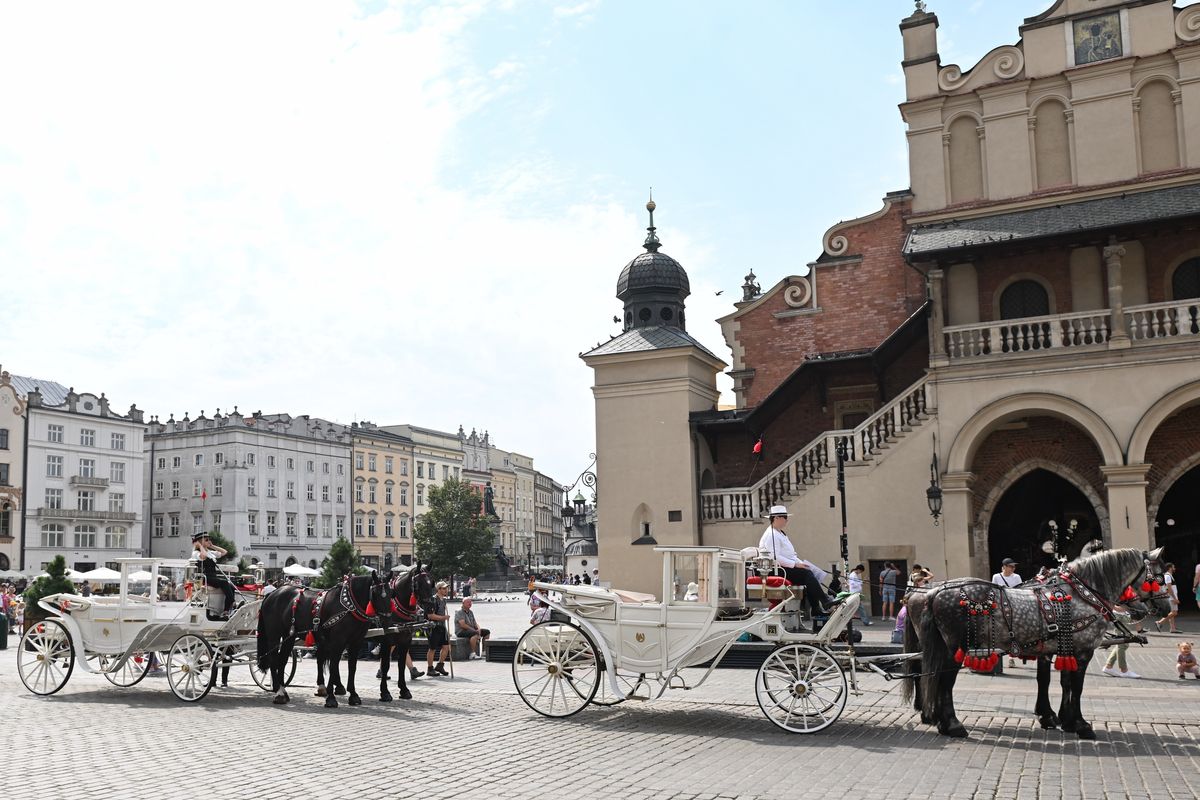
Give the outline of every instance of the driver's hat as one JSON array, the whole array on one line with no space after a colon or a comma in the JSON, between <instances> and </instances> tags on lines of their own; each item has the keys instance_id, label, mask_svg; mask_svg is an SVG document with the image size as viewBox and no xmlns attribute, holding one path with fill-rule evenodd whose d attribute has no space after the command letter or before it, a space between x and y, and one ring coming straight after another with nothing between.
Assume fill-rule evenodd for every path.
<instances>
[{"instance_id":1,"label":"driver's hat","mask_svg":"<svg viewBox=\"0 0 1200 800\"><path fill-rule=\"evenodd\" d=\"M196 542L208 537L208 532L199 532L191 536L192 542Z\"/></svg>"},{"instance_id":2,"label":"driver's hat","mask_svg":"<svg viewBox=\"0 0 1200 800\"><path fill-rule=\"evenodd\" d=\"M779 516L784 517L788 517L788 513L787 509L784 505L779 504L771 506L768 517L775 517Z\"/></svg>"}]
</instances>

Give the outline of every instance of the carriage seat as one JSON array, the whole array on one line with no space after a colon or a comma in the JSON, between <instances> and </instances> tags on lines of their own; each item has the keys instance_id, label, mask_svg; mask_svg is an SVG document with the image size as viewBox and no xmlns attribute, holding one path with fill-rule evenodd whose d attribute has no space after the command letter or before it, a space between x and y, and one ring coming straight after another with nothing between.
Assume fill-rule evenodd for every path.
<instances>
[{"instance_id":1,"label":"carriage seat","mask_svg":"<svg viewBox=\"0 0 1200 800\"><path fill-rule=\"evenodd\" d=\"M620 589L611 589L611 593L617 597L619 603L652 603L656 602L656 596L651 594Z\"/></svg>"}]
</instances>

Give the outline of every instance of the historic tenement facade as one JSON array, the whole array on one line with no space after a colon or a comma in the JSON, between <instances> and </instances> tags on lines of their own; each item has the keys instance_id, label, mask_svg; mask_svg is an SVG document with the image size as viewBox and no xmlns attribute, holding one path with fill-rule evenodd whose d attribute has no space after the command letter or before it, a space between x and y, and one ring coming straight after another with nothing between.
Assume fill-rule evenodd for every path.
<instances>
[{"instance_id":1,"label":"historic tenement facade","mask_svg":"<svg viewBox=\"0 0 1200 800\"><path fill-rule=\"evenodd\" d=\"M0 370L0 571L18 570L22 568L23 538L22 516L25 510L25 422L26 402L23 392L13 383L13 379L8 372Z\"/></svg>"},{"instance_id":2,"label":"historic tenement facade","mask_svg":"<svg viewBox=\"0 0 1200 800\"><path fill-rule=\"evenodd\" d=\"M352 503L353 513L352 540L366 566L386 570L400 564L411 564L413 557L413 529L414 497L411 471L414 458L414 446L411 439L384 430L373 423L365 421L351 424L352 450Z\"/></svg>"},{"instance_id":3,"label":"historic tenement facade","mask_svg":"<svg viewBox=\"0 0 1200 800\"><path fill-rule=\"evenodd\" d=\"M637 459L692 465L698 491L674 499L694 522L680 530L679 541L743 546L757 540L769 504L784 501L797 517L791 529L806 556L818 562L838 562L839 503L833 477L839 446L845 451L851 563L919 562L944 575L990 575L1004 556L1035 562L1052 522L1077 529L1067 551L1094 537L1116 546L1166 545L1186 598L1198 554L1200 467L1200 4L1176 9L1169 0L1060 0L1042 14L1023 21L1015 44L1002 44L969 69L940 62L937 17L921 9L900 23L906 96L899 109L907 125L911 188L888 195L880 212L830 228L813 263L803 273L770 280L765 292L750 274L733 312L719 321L730 349L737 409L691 408L689 440L674 434L670 458L646 452L668 445L660 420L626 417L638 446L606 467L619 473ZM600 499L600 547L610 579L617 580L607 541L633 542L645 535L632 500L604 492ZM645 357L618 339L584 357L597 368L598 434L610 392L596 355L608 354L607 370L633 370ZM935 526L926 502L931 478L943 495L942 517ZM647 484L639 500L652 508L666 498L666 489ZM691 384L709 386L708 371L697 370Z\"/></svg>"}]
</instances>

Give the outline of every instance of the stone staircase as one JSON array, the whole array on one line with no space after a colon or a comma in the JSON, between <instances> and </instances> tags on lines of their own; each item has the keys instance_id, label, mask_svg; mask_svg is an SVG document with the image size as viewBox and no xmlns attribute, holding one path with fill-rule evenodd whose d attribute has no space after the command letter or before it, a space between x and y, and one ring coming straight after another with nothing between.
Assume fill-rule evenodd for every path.
<instances>
[{"instance_id":1,"label":"stone staircase","mask_svg":"<svg viewBox=\"0 0 1200 800\"><path fill-rule=\"evenodd\" d=\"M928 378L924 376L853 430L826 431L750 487L710 489L701 491L701 518L706 523L729 521L754 521L764 519L771 505L797 497L818 484L836 470L838 447L844 448L846 464L868 464L882 459L891 447L937 412Z\"/></svg>"}]
</instances>

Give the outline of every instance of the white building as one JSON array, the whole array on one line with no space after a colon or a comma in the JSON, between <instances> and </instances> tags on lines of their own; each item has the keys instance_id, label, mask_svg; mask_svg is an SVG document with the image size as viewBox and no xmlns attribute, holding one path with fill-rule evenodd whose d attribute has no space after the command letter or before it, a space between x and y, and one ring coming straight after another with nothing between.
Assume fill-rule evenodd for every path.
<instances>
[{"instance_id":1,"label":"white building","mask_svg":"<svg viewBox=\"0 0 1200 800\"><path fill-rule=\"evenodd\" d=\"M24 468L25 402L24 394L7 372L0 371L0 570L22 569L23 542L21 516L25 508L24 495Z\"/></svg>"},{"instance_id":2,"label":"white building","mask_svg":"<svg viewBox=\"0 0 1200 800\"><path fill-rule=\"evenodd\" d=\"M64 554L68 567L81 571L115 565L116 559L146 555L140 494L143 483L143 413L133 405L125 416L112 411L106 395L78 394L69 388L65 396L43 394L39 384L27 392L28 437L26 442L27 506L24 524L25 568L44 568L57 554Z\"/></svg>"},{"instance_id":3,"label":"white building","mask_svg":"<svg viewBox=\"0 0 1200 800\"><path fill-rule=\"evenodd\" d=\"M285 414L242 416L235 407L232 414L182 419L152 420L146 440L145 508L154 556L185 557L191 552L191 537L194 532L217 530L236 545L239 557L272 568L298 563L317 569L338 537L350 538L351 435L347 427L307 416L295 417Z\"/></svg>"}]
</instances>

